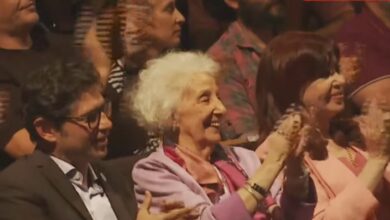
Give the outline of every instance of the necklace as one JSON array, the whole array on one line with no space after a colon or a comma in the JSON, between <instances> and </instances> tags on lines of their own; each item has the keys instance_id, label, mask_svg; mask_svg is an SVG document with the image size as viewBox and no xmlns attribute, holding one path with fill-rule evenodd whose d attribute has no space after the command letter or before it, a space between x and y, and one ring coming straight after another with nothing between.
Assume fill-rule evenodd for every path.
<instances>
[{"instance_id":1,"label":"necklace","mask_svg":"<svg viewBox=\"0 0 390 220\"><path fill-rule=\"evenodd\" d=\"M357 167L357 164L355 158L356 160L354 152L350 147L345 147L347 148L344 148L347 154L347 158L351 164L355 167Z\"/></svg>"}]
</instances>

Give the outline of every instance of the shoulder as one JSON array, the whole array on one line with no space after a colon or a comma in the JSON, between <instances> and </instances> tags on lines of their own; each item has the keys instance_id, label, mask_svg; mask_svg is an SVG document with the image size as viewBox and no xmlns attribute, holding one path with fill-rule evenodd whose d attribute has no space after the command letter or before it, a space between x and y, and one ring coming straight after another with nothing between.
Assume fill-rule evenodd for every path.
<instances>
[{"instance_id":1,"label":"shoulder","mask_svg":"<svg viewBox=\"0 0 390 220\"><path fill-rule=\"evenodd\" d=\"M19 159L3 170L0 174L0 183L4 180L19 179L26 177L24 176L29 176L34 175L35 171L34 167L29 157L29 156Z\"/></svg>"},{"instance_id":2,"label":"shoulder","mask_svg":"<svg viewBox=\"0 0 390 220\"><path fill-rule=\"evenodd\" d=\"M182 172L180 171L184 169L181 167L165 155L162 149L157 149L156 151L152 153L148 156L142 159L135 163L134 168L132 172L132 176L135 182L138 180L152 177L153 178L157 178L154 176L164 175L169 173L173 174L174 173Z\"/></svg>"},{"instance_id":3,"label":"shoulder","mask_svg":"<svg viewBox=\"0 0 390 220\"><path fill-rule=\"evenodd\" d=\"M18 190L27 192L28 191L35 191L43 186L44 178L30 158L30 156L23 158L19 159L10 165L0 173L0 194L5 191L14 190Z\"/></svg>"},{"instance_id":4,"label":"shoulder","mask_svg":"<svg viewBox=\"0 0 390 220\"><path fill-rule=\"evenodd\" d=\"M208 49L207 54L216 59L220 59L226 57L230 57L232 56L232 52L237 48L237 41L235 36L231 29L232 29L233 25L232 23L229 27L213 45Z\"/></svg>"}]
</instances>

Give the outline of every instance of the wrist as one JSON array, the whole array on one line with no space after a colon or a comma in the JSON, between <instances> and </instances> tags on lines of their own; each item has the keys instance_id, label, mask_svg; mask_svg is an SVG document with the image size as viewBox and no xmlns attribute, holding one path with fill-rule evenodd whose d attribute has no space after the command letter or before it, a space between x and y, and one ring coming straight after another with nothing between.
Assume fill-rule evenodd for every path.
<instances>
[{"instance_id":1,"label":"wrist","mask_svg":"<svg viewBox=\"0 0 390 220\"><path fill-rule=\"evenodd\" d=\"M288 151L284 151L272 150L271 152L270 150L265 160L264 159L264 163L284 163L284 162L287 158L289 154L289 152Z\"/></svg>"},{"instance_id":2,"label":"wrist","mask_svg":"<svg viewBox=\"0 0 390 220\"><path fill-rule=\"evenodd\" d=\"M302 176L304 176L308 174L308 172L305 167L301 166L293 167L288 167L287 165L285 172L286 177L298 178Z\"/></svg>"}]
</instances>

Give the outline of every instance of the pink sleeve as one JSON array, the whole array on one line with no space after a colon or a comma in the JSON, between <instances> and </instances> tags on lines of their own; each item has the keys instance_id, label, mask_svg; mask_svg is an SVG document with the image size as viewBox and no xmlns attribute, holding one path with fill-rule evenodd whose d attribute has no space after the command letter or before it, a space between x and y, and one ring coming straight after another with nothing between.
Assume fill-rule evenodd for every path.
<instances>
[{"instance_id":1,"label":"pink sleeve","mask_svg":"<svg viewBox=\"0 0 390 220\"><path fill-rule=\"evenodd\" d=\"M304 203L299 201L289 200L284 195L282 198L281 204L283 208L284 214L288 219L293 220L309 219L318 220L362 220L373 219L375 214L374 212L378 206L378 201L368 189L358 181L346 187L346 189L331 200L322 204L310 203Z\"/></svg>"}]
</instances>

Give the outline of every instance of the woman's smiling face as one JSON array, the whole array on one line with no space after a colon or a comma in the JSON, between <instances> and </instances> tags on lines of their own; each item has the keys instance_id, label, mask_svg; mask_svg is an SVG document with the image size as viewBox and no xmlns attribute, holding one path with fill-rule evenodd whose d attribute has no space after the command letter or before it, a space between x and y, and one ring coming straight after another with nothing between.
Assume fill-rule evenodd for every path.
<instances>
[{"instance_id":1,"label":"woman's smiling face","mask_svg":"<svg viewBox=\"0 0 390 220\"><path fill-rule=\"evenodd\" d=\"M214 78L206 74L201 74L192 80L190 85L184 90L184 93L175 113L175 120L179 129L179 140L190 140L195 143L202 144L216 144L221 140L220 129L220 124L221 118L226 111L224 106L219 98L217 94L218 88Z\"/></svg>"},{"instance_id":2,"label":"woman's smiling face","mask_svg":"<svg viewBox=\"0 0 390 220\"><path fill-rule=\"evenodd\" d=\"M316 109L322 116L327 117L333 117L344 109L345 105L344 98L344 94L345 80L343 76L337 73L336 73L326 78L320 78L310 83L306 88L303 94L302 100L303 104L307 107L312 107Z\"/></svg>"}]
</instances>

